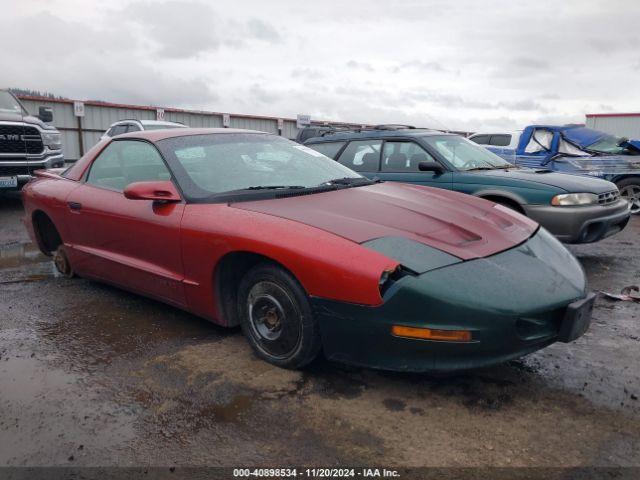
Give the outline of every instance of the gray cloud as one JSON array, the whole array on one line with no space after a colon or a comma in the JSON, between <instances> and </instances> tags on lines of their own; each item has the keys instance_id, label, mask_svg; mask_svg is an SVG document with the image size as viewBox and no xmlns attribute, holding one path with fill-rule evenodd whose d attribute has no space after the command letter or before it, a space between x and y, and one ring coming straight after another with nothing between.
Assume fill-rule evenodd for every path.
<instances>
[{"instance_id":1,"label":"gray cloud","mask_svg":"<svg viewBox=\"0 0 640 480\"><path fill-rule=\"evenodd\" d=\"M114 16L113 23L123 20L136 31L139 37L149 39L156 47L156 55L172 59L190 58L206 52L214 52L222 47L242 48L249 41L255 40L270 43L277 43L281 41L280 33L271 25L260 19L254 18L238 20L223 17L216 12L210 4L192 0L171 0L162 2L140 1L131 4Z\"/></svg>"},{"instance_id":2,"label":"gray cloud","mask_svg":"<svg viewBox=\"0 0 640 480\"><path fill-rule=\"evenodd\" d=\"M183 79L170 70L158 68L155 62L149 62L140 48L135 35L123 26L102 29L84 23L66 20L45 12L12 20L8 19L0 20L0 44L13 44L16 38L20 38L20 48L7 51L3 59L9 65L20 66L12 70L0 69L0 85L13 85L53 92L73 98L139 103L147 105L196 104L214 101L219 97L213 92L211 83L198 75ZM38 31L39 36L23 35L28 31ZM64 52L56 57L56 62L51 61L54 52ZM43 48L42 38L46 38L46 48Z\"/></svg>"},{"instance_id":3,"label":"gray cloud","mask_svg":"<svg viewBox=\"0 0 640 480\"><path fill-rule=\"evenodd\" d=\"M518 56L513 58L508 62L507 67L512 68L523 70L539 70L549 68L549 62L545 60L538 58L530 57Z\"/></svg>"},{"instance_id":4,"label":"gray cloud","mask_svg":"<svg viewBox=\"0 0 640 480\"><path fill-rule=\"evenodd\" d=\"M181 58L194 56L201 52L218 49L221 44L228 41L223 34L220 20L210 6L193 1L171 0L163 3L137 2L128 6L112 19L114 23L122 19L137 32L140 37L149 39L157 47L157 56L171 58Z\"/></svg>"},{"instance_id":5,"label":"gray cloud","mask_svg":"<svg viewBox=\"0 0 640 480\"><path fill-rule=\"evenodd\" d=\"M249 94L253 101L263 104L273 104L282 98L282 95L274 89L265 89L262 85L256 84L252 84L249 90Z\"/></svg>"},{"instance_id":6,"label":"gray cloud","mask_svg":"<svg viewBox=\"0 0 640 480\"><path fill-rule=\"evenodd\" d=\"M509 110L528 111L526 112L532 111L536 112L547 113L547 109L537 102L531 99L526 99L515 101L507 101L499 102L496 106Z\"/></svg>"},{"instance_id":7,"label":"gray cloud","mask_svg":"<svg viewBox=\"0 0 640 480\"><path fill-rule=\"evenodd\" d=\"M247 23L247 27L248 31L252 37L257 39L266 41L272 43L280 43L282 39L278 31L271 25L261 20L256 18L251 18Z\"/></svg>"},{"instance_id":8,"label":"gray cloud","mask_svg":"<svg viewBox=\"0 0 640 480\"><path fill-rule=\"evenodd\" d=\"M346 64L347 67L351 69L355 69L362 70L368 72L372 72L375 70L370 63L357 61L355 60L349 60Z\"/></svg>"},{"instance_id":9,"label":"gray cloud","mask_svg":"<svg viewBox=\"0 0 640 480\"><path fill-rule=\"evenodd\" d=\"M433 61L414 60L408 61L390 68L393 73L404 73L411 70L415 71L430 72L443 72L446 70L441 63Z\"/></svg>"},{"instance_id":10,"label":"gray cloud","mask_svg":"<svg viewBox=\"0 0 640 480\"><path fill-rule=\"evenodd\" d=\"M308 113L317 118L368 123L400 122L454 129L514 128L540 119L584 122L584 112L602 110L627 111L640 109L640 95L637 91L639 34L636 34L640 3L621 0L608 0L606 5L599 2L541 0L526 4L499 0L447 2L443 0L355 0L348 2L325 0L322 9L292 0L273 2L242 0L221 3L202 0L114 0L110 2L86 2L81 10L73 0L20 1L0 0L0 43L13 46L3 51L0 84L44 90L72 97L283 116Z\"/></svg>"},{"instance_id":11,"label":"gray cloud","mask_svg":"<svg viewBox=\"0 0 640 480\"><path fill-rule=\"evenodd\" d=\"M292 78L321 79L327 76L325 72L319 69L313 68L304 67L300 68L294 68L291 73Z\"/></svg>"}]
</instances>

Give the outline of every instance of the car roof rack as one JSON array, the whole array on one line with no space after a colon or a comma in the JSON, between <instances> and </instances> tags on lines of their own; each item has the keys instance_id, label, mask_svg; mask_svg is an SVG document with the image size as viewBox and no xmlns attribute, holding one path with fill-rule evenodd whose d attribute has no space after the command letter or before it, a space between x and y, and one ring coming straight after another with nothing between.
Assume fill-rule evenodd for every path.
<instances>
[{"instance_id":1,"label":"car roof rack","mask_svg":"<svg viewBox=\"0 0 640 480\"><path fill-rule=\"evenodd\" d=\"M309 128L314 128L318 130L324 130L319 134L322 136L329 135L335 133L347 132L352 130L352 128L345 126L339 125L341 126L331 125L313 125Z\"/></svg>"},{"instance_id":2,"label":"car roof rack","mask_svg":"<svg viewBox=\"0 0 640 480\"><path fill-rule=\"evenodd\" d=\"M296 141L303 143L310 138L314 138L330 136L337 134L353 132L356 133L382 131L418 130L431 130L427 128L417 127L412 125L398 124L383 124L371 126L362 126L360 127L344 125L318 124L313 124L302 129L298 132ZM307 136L302 132L309 132L309 130L313 132L312 136Z\"/></svg>"},{"instance_id":3,"label":"car roof rack","mask_svg":"<svg viewBox=\"0 0 640 480\"><path fill-rule=\"evenodd\" d=\"M398 124L379 124L381 125L376 125L372 128L375 130L395 130L412 129L416 129L416 127L412 125Z\"/></svg>"}]
</instances>

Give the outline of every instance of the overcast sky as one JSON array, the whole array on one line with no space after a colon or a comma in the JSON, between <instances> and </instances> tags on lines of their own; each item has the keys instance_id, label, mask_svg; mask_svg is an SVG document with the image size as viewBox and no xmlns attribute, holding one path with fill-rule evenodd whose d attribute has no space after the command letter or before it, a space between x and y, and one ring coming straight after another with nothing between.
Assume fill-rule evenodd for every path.
<instances>
[{"instance_id":1,"label":"overcast sky","mask_svg":"<svg viewBox=\"0 0 640 480\"><path fill-rule=\"evenodd\" d=\"M313 118L368 123L409 123L428 127L469 130L518 128L533 122L583 122L585 113L640 110L640 0L514 1L361 0L285 1L112 0L99 2L62 0L0 0L0 85L45 90L72 98L290 117L304 112Z\"/></svg>"}]
</instances>

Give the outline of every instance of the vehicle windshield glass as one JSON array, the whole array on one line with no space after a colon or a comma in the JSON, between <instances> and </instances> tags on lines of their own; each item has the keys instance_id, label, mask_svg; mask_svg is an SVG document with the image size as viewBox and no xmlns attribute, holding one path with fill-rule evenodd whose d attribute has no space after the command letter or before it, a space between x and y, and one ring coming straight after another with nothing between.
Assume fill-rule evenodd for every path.
<instances>
[{"instance_id":1,"label":"vehicle windshield glass","mask_svg":"<svg viewBox=\"0 0 640 480\"><path fill-rule=\"evenodd\" d=\"M167 125L159 124L147 124L143 125L145 130L159 130L166 129L183 128L186 126L182 125L178 125L166 124Z\"/></svg>"},{"instance_id":2,"label":"vehicle windshield glass","mask_svg":"<svg viewBox=\"0 0 640 480\"><path fill-rule=\"evenodd\" d=\"M603 138L590 145L586 148L591 151L613 154L620 154L625 151L625 147L619 145L622 141L622 139L618 137L608 135Z\"/></svg>"},{"instance_id":3,"label":"vehicle windshield glass","mask_svg":"<svg viewBox=\"0 0 640 480\"><path fill-rule=\"evenodd\" d=\"M27 114L22 107L18 101L8 92L4 91L0 91L0 112L7 112L26 115Z\"/></svg>"},{"instance_id":4,"label":"vehicle windshield glass","mask_svg":"<svg viewBox=\"0 0 640 480\"><path fill-rule=\"evenodd\" d=\"M316 187L331 181L339 179L343 182L353 179L365 180L362 176L318 152L289 140L267 134L240 134L216 134L175 137L159 141L158 145L169 163L186 197L191 200L202 200L220 193L244 190L303 188Z\"/></svg>"},{"instance_id":5,"label":"vehicle windshield glass","mask_svg":"<svg viewBox=\"0 0 640 480\"><path fill-rule=\"evenodd\" d=\"M434 149L456 168L460 170L470 170L508 168L514 168L514 166L483 147L462 137L453 135L448 135L444 136L426 136L422 137L423 141Z\"/></svg>"}]
</instances>

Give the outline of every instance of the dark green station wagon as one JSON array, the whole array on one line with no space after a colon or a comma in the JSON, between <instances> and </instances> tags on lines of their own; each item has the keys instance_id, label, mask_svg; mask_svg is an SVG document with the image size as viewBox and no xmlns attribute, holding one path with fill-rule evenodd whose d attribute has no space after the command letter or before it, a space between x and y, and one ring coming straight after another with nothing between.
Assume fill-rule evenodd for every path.
<instances>
[{"instance_id":1,"label":"dark green station wagon","mask_svg":"<svg viewBox=\"0 0 640 480\"><path fill-rule=\"evenodd\" d=\"M305 140L305 145L370 178L449 189L481 197L517 211L536 221L565 243L587 243L597 241L622 231L629 221L630 209L628 202L622 199L615 184L601 179L552 172L544 169L531 169L516 167L489 151L459 135L405 126L383 125L369 129L346 131L324 131L322 135Z\"/></svg>"}]
</instances>

